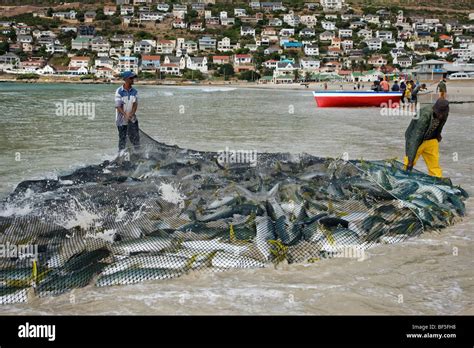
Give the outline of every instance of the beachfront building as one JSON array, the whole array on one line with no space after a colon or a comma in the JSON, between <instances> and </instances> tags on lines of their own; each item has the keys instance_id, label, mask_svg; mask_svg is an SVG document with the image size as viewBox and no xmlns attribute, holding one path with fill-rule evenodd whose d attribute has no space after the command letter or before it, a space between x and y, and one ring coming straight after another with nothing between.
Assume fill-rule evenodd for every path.
<instances>
[{"instance_id":1,"label":"beachfront building","mask_svg":"<svg viewBox=\"0 0 474 348\"><path fill-rule=\"evenodd\" d=\"M315 72L319 70L320 66L320 61L316 59L309 57L304 57L300 59L300 66L304 73L305 72Z\"/></svg>"},{"instance_id":2,"label":"beachfront building","mask_svg":"<svg viewBox=\"0 0 474 348\"><path fill-rule=\"evenodd\" d=\"M180 70L182 70L186 68L186 63L187 57L183 56L179 57L168 55L164 57L163 64L176 64L179 66Z\"/></svg>"},{"instance_id":3,"label":"beachfront building","mask_svg":"<svg viewBox=\"0 0 474 348\"><path fill-rule=\"evenodd\" d=\"M144 71L148 71L155 72L160 70L160 66L161 56L157 55L142 55L141 64L141 70Z\"/></svg>"},{"instance_id":4,"label":"beachfront building","mask_svg":"<svg viewBox=\"0 0 474 348\"><path fill-rule=\"evenodd\" d=\"M161 74L177 76L181 76L182 74L179 64L173 63L165 63L160 66L160 70Z\"/></svg>"},{"instance_id":5,"label":"beachfront building","mask_svg":"<svg viewBox=\"0 0 474 348\"><path fill-rule=\"evenodd\" d=\"M253 71L255 70L255 66L253 64L253 59L252 55L248 54L235 54L233 57L234 72L239 73L243 71Z\"/></svg>"},{"instance_id":6,"label":"beachfront building","mask_svg":"<svg viewBox=\"0 0 474 348\"><path fill-rule=\"evenodd\" d=\"M74 68L79 68L83 67L88 68L90 63L90 58L86 56L76 56L71 58L69 63L69 67Z\"/></svg>"},{"instance_id":7,"label":"beachfront building","mask_svg":"<svg viewBox=\"0 0 474 348\"><path fill-rule=\"evenodd\" d=\"M188 56L186 60L186 68L192 70L197 70L203 73L207 73L208 71L207 61L207 57L194 57Z\"/></svg>"},{"instance_id":8,"label":"beachfront building","mask_svg":"<svg viewBox=\"0 0 474 348\"><path fill-rule=\"evenodd\" d=\"M139 70L139 59L136 57L124 56L120 56L119 59L117 69L119 74L120 73L127 71L132 71L137 74L138 74Z\"/></svg>"},{"instance_id":9,"label":"beachfront building","mask_svg":"<svg viewBox=\"0 0 474 348\"><path fill-rule=\"evenodd\" d=\"M444 68L445 61L435 60L427 60L417 64L417 66L413 73L416 78L422 80L438 80L447 72Z\"/></svg>"},{"instance_id":10,"label":"beachfront building","mask_svg":"<svg viewBox=\"0 0 474 348\"><path fill-rule=\"evenodd\" d=\"M42 68L46 65L46 61L41 57L32 57L28 59L28 60L20 62L20 69L28 73L33 73Z\"/></svg>"}]
</instances>

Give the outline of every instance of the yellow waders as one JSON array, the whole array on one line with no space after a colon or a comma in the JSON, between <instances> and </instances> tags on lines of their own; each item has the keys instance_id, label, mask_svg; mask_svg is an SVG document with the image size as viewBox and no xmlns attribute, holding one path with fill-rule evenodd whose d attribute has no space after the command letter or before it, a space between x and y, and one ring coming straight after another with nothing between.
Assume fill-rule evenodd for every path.
<instances>
[{"instance_id":1,"label":"yellow waders","mask_svg":"<svg viewBox=\"0 0 474 348\"><path fill-rule=\"evenodd\" d=\"M422 143L418 149L413 163L413 168L415 165L421 154L427 166L429 175L438 177L442 177L442 169L439 164L439 143L437 139L429 139L431 140L426 140ZM404 161L406 167L408 163L408 157L405 156Z\"/></svg>"}]
</instances>

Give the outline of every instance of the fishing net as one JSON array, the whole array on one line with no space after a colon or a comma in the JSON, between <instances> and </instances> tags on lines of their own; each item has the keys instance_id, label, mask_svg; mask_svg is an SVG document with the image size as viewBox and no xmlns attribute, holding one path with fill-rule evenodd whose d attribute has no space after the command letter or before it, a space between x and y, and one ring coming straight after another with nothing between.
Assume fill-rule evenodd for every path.
<instances>
[{"instance_id":1,"label":"fishing net","mask_svg":"<svg viewBox=\"0 0 474 348\"><path fill-rule=\"evenodd\" d=\"M273 267L281 263L305 263L340 257L364 260L368 249L380 244L400 242L429 230L437 230L453 223L464 214L464 199L468 196L462 188L453 186L450 180L431 177L418 171L405 172L401 163L396 161L350 161L312 156L308 154L231 152L219 153L196 151L163 144L140 131L140 145L130 145L115 160L85 167L55 179L24 181L0 204L0 244L3 253L0 259L0 300L2 304L28 301L29 296L55 296L83 286L107 286L131 284L147 281L163 281L200 271L222 271L227 269ZM23 214L6 214L7 211L23 211Z\"/></svg>"}]
</instances>

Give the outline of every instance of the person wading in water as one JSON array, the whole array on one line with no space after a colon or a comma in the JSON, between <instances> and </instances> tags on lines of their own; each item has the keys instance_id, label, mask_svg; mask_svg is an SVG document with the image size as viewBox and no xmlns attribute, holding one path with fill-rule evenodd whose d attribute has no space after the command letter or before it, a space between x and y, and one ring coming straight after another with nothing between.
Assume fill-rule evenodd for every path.
<instances>
[{"instance_id":1,"label":"person wading in water","mask_svg":"<svg viewBox=\"0 0 474 348\"><path fill-rule=\"evenodd\" d=\"M406 155L404 161L406 170L411 171L421 154L428 168L428 174L432 176L442 177L442 169L439 164L439 143L442 139L441 132L447 120L449 112L449 102L444 98L439 98L433 106L426 106L421 109L419 117L412 120L405 133L405 141L406 139L405 151Z\"/></svg>"},{"instance_id":2,"label":"person wading in water","mask_svg":"<svg viewBox=\"0 0 474 348\"><path fill-rule=\"evenodd\" d=\"M127 133L131 143L136 147L139 146L140 139L139 138L139 126L136 114L138 103L138 94L137 89L133 88L134 80L137 76L133 71L126 71L120 75L124 79L124 84L116 90L115 96L116 118L116 123L119 135L119 152L121 153L125 150Z\"/></svg>"}]
</instances>

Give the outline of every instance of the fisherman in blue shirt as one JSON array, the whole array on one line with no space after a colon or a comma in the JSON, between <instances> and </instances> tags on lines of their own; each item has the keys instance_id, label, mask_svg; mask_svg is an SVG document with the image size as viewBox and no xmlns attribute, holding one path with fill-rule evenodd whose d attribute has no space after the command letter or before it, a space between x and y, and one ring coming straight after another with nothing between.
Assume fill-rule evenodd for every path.
<instances>
[{"instance_id":1,"label":"fisherman in blue shirt","mask_svg":"<svg viewBox=\"0 0 474 348\"><path fill-rule=\"evenodd\" d=\"M124 81L124 84L118 88L115 94L116 120L116 124L118 128L119 136L119 151L125 150L127 134L132 144L136 147L138 146L140 141L139 136L139 126L136 114L138 103L138 94L137 89L133 88L134 80L137 76L133 71L127 71L120 74Z\"/></svg>"}]
</instances>

